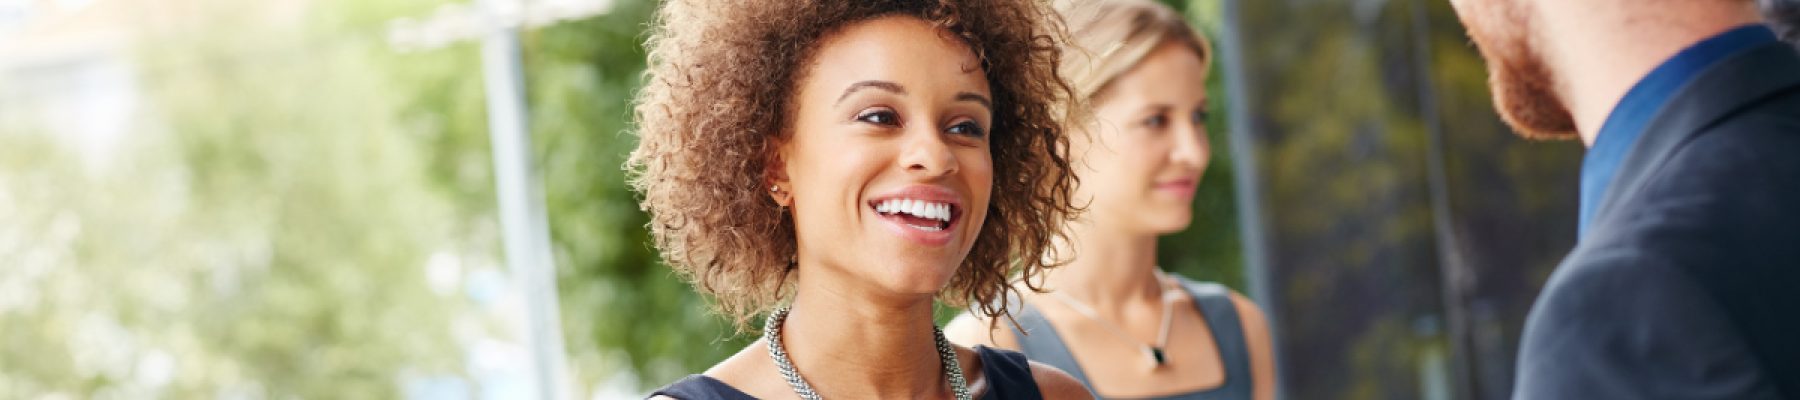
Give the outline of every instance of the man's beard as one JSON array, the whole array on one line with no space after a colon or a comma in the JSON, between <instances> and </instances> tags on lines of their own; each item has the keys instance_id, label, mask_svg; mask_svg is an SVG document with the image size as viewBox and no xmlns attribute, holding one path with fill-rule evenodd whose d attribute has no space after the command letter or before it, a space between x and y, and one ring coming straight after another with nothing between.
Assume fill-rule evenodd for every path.
<instances>
[{"instance_id":1,"label":"man's beard","mask_svg":"<svg viewBox=\"0 0 1800 400\"><path fill-rule=\"evenodd\" d=\"M1532 25L1525 11L1515 2L1504 0L1471 0L1479 10L1466 10L1464 22L1472 39L1485 60L1489 71L1489 84L1495 106L1503 120L1521 136L1530 139L1548 139L1559 140L1580 138L1573 116L1556 92L1555 79L1542 54L1533 47L1528 39Z\"/></svg>"}]
</instances>

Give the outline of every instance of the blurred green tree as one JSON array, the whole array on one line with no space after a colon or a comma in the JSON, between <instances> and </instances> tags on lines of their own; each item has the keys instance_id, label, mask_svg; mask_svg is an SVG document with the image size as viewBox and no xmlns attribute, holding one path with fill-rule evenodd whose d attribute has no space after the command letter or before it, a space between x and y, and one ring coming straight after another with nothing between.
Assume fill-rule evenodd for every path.
<instances>
[{"instance_id":1,"label":"blurred green tree","mask_svg":"<svg viewBox=\"0 0 1800 400\"><path fill-rule=\"evenodd\" d=\"M492 235L471 227L491 224L455 211L452 201L429 183L431 148L422 146L418 127L401 118L405 90L386 77L395 59L381 42L336 30L331 13L292 13L240 1L191 1L179 24L143 26L133 62L143 106L137 125L105 168L89 167L80 152L35 132L1 136L0 192L10 197L0 217L7 236L30 239L22 245L0 247L0 259L11 260L0 280L12 301L0 309L0 398L29 398L56 393L82 398L399 398L406 374L461 374L461 348L453 341L452 316L465 303L455 291L432 290L425 275L428 258L439 253L491 254Z\"/></svg>"},{"instance_id":2,"label":"blurred green tree","mask_svg":"<svg viewBox=\"0 0 1800 400\"><path fill-rule=\"evenodd\" d=\"M544 179L559 267L559 284L565 328L573 359L584 371L596 369L588 364L606 358L612 365L628 367L646 390L703 370L746 346L754 337L736 334L723 320L710 313L703 299L662 263L645 230L648 219L624 178L624 159L637 144L631 130L632 99L640 86L647 61L642 32L653 16L655 1L617 1L608 15L534 31L526 37L524 49L532 114L532 130Z\"/></svg>"}]
</instances>

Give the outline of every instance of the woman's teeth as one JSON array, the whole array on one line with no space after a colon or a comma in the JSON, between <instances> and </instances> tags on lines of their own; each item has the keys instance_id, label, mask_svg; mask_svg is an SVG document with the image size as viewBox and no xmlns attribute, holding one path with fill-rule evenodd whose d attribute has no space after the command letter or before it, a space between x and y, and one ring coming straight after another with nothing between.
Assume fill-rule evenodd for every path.
<instances>
[{"instance_id":1,"label":"woman's teeth","mask_svg":"<svg viewBox=\"0 0 1800 400\"><path fill-rule=\"evenodd\" d=\"M908 225L922 230L935 232L945 229L952 216L952 209L949 203L937 203L920 200L906 199L889 199L876 204L876 210L883 214L908 214L919 218L939 220L938 226L928 226Z\"/></svg>"}]
</instances>

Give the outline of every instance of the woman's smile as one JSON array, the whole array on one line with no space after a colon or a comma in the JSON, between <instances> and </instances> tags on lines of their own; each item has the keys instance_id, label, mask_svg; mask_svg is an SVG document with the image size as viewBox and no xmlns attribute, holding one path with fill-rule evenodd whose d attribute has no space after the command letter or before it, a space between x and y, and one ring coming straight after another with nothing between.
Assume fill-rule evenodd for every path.
<instances>
[{"instance_id":1,"label":"woman's smile","mask_svg":"<svg viewBox=\"0 0 1800 400\"><path fill-rule=\"evenodd\" d=\"M1186 177L1188 178L1181 178L1158 181L1153 186L1154 190L1182 201L1190 201L1194 195L1197 187L1198 179L1196 178Z\"/></svg>"},{"instance_id":2,"label":"woman's smile","mask_svg":"<svg viewBox=\"0 0 1800 400\"><path fill-rule=\"evenodd\" d=\"M948 245L957 234L964 208L962 198L954 191L940 186L914 185L894 190L866 201L866 209L874 214L891 233L918 244L935 247Z\"/></svg>"}]
</instances>

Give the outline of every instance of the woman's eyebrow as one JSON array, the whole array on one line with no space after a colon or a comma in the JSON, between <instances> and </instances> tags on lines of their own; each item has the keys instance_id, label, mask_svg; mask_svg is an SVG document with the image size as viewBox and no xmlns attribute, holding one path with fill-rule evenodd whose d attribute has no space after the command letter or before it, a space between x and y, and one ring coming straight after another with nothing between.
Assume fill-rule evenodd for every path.
<instances>
[{"instance_id":1,"label":"woman's eyebrow","mask_svg":"<svg viewBox=\"0 0 1800 400\"><path fill-rule=\"evenodd\" d=\"M989 109L989 112L992 112L993 107L990 99L982 95L970 92L961 92L956 95L955 100L958 101L972 101L980 104Z\"/></svg>"},{"instance_id":2,"label":"woman's eyebrow","mask_svg":"<svg viewBox=\"0 0 1800 400\"><path fill-rule=\"evenodd\" d=\"M1178 108L1174 105L1165 103L1153 103L1141 107L1138 112L1148 114L1163 114Z\"/></svg>"},{"instance_id":3,"label":"woman's eyebrow","mask_svg":"<svg viewBox=\"0 0 1800 400\"><path fill-rule=\"evenodd\" d=\"M905 95L906 91L901 85L892 82L876 80L856 82L848 86L836 103L840 103L853 93L866 88L876 88L883 89L898 94Z\"/></svg>"}]
</instances>

